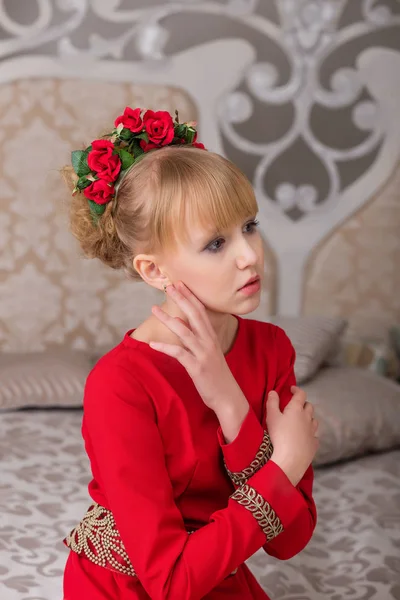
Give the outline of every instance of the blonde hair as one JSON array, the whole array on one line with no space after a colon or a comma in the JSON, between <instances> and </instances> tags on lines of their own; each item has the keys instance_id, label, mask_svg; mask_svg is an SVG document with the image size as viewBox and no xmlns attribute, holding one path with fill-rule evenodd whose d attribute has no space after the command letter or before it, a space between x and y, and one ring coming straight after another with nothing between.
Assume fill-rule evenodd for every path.
<instances>
[{"instance_id":1,"label":"blonde hair","mask_svg":"<svg viewBox=\"0 0 400 600\"><path fill-rule=\"evenodd\" d=\"M256 214L258 207L252 186L242 171L231 162L220 155L190 146L168 146L148 153L130 169L120 183L116 200L109 203L103 215L95 223L90 212L88 202L83 192L73 196L70 211L70 222L73 235L77 238L86 257L97 258L114 269L124 269L129 278L138 281L143 279L133 266L133 258L140 253L148 254L175 251L178 240L188 243L191 233L184 224L197 223L206 231L211 230L222 231ZM72 167L65 167L62 171L69 188L73 189L75 179Z\"/></svg>"}]
</instances>

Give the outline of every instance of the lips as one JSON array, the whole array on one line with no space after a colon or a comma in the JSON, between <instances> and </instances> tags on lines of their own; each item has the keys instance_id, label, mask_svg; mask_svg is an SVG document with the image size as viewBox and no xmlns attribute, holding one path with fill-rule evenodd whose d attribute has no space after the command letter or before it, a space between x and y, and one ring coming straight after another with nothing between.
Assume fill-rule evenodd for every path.
<instances>
[{"instance_id":1,"label":"lips","mask_svg":"<svg viewBox=\"0 0 400 600\"><path fill-rule=\"evenodd\" d=\"M246 282L248 283L244 284L241 288L238 289L241 289L245 287L250 284L260 280L260 278L259 276L255 276L253 277Z\"/></svg>"}]
</instances>

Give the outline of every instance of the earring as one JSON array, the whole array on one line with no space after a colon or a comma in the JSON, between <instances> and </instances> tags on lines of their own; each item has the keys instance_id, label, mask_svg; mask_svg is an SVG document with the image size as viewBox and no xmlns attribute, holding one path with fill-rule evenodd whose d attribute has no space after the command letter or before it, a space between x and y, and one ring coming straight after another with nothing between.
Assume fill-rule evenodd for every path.
<instances>
[{"instance_id":1,"label":"earring","mask_svg":"<svg viewBox=\"0 0 400 600\"><path fill-rule=\"evenodd\" d=\"M163 284L163 289L164 293L166 293L166 289L167 285L165 284Z\"/></svg>"}]
</instances>

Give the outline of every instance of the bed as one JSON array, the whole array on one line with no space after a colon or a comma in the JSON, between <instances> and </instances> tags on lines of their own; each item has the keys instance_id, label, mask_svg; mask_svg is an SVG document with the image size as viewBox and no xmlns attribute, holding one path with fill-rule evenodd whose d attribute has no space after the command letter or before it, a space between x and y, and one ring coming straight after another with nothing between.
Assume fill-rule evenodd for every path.
<instances>
[{"instance_id":1,"label":"bed","mask_svg":"<svg viewBox=\"0 0 400 600\"><path fill-rule=\"evenodd\" d=\"M316 468L315 495L319 517L317 528L310 544L303 552L289 561L281 562L259 551L247 563L273 600L390 600L400 598L400 449L362 457L336 465ZM0 550L0 596L2 600L62 600L62 573L67 554L61 540L87 509L89 501L86 488L89 477L89 469L80 434L81 409L31 409L3 414L0 423L1 482L0 487Z\"/></svg>"}]
</instances>

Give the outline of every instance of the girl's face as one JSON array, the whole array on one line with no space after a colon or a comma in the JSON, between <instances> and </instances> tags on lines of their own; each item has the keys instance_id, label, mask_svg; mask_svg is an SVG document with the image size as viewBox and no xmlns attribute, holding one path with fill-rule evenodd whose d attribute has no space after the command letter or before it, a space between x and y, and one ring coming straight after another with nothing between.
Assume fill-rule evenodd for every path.
<instances>
[{"instance_id":1,"label":"girl's face","mask_svg":"<svg viewBox=\"0 0 400 600\"><path fill-rule=\"evenodd\" d=\"M167 283L174 283L180 280L196 295L210 312L221 313L248 314L259 306L261 290L249 295L239 290L251 278L258 275L262 284L264 268L264 254L263 243L255 216L223 232L206 231L192 225L188 229L191 240L187 243L178 242L177 250L172 254L167 254L157 261L159 269L168 279ZM170 298L166 298L166 305L172 302Z\"/></svg>"}]
</instances>

